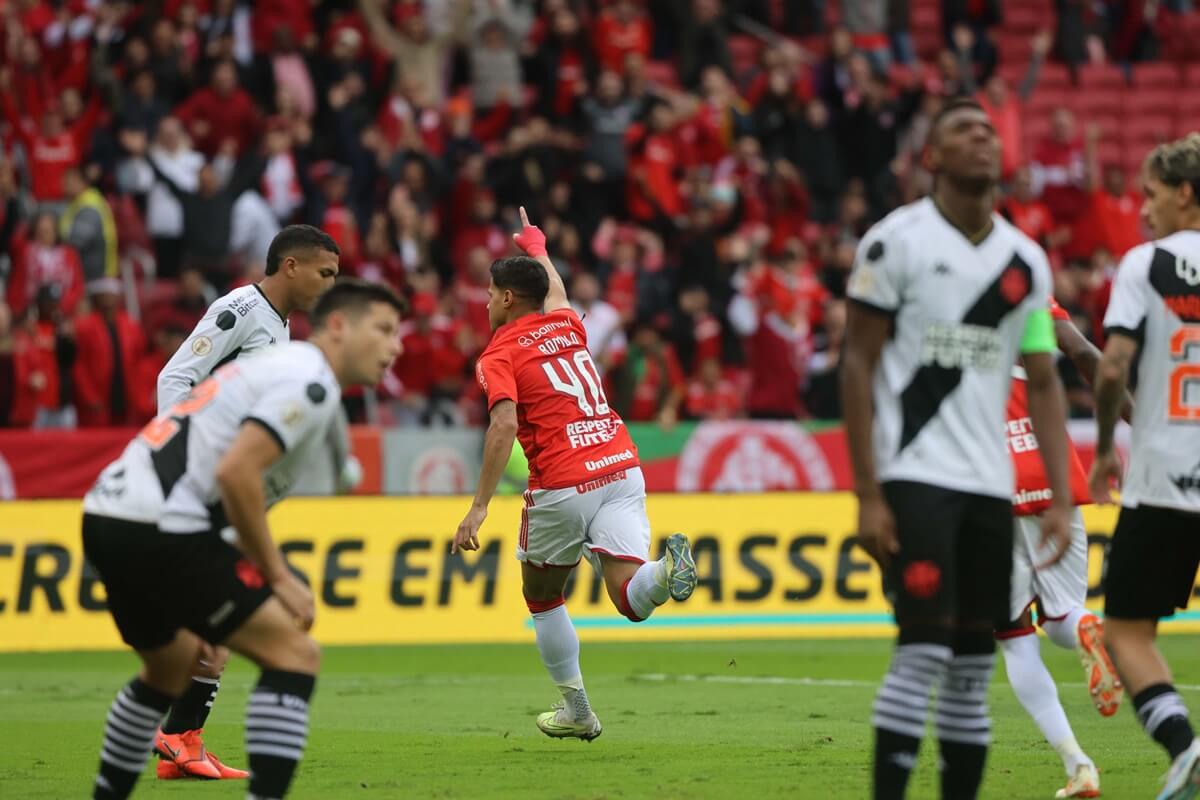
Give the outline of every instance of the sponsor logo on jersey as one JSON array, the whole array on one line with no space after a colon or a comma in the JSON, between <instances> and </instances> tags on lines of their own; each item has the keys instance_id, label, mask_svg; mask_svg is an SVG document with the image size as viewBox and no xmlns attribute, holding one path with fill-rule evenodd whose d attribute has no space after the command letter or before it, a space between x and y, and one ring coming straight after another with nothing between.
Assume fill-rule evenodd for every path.
<instances>
[{"instance_id":1,"label":"sponsor logo on jersey","mask_svg":"<svg viewBox=\"0 0 1200 800\"><path fill-rule=\"evenodd\" d=\"M1200 462L1187 474L1169 476L1169 478L1176 488L1183 492L1192 491L1200 491Z\"/></svg>"},{"instance_id":2,"label":"sponsor logo on jersey","mask_svg":"<svg viewBox=\"0 0 1200 800\"><path fill-rule=\"evenodd\" d=\"M965 323L934 322L927 327L922 342L921 363L926 366L936 366L948 369L972 369L988 372L995 371L1001 365L1002 339L996 328ZM1023 282L1025 277L1015 272Z\"/></svg>"},{"instance_id":3,"label":"sponsor logo on jersey","mask_svg":"<svg viewBox=\"0 0 1200 800\"><path fill-rule=\"evenodd\" d=\"M1018 453L1033 452L1039 449L1038 442L1034 434L1030 416L1026 416L1021 418L1011 419L1006 422L1006 441L1009 453Z\"/></svg>"},{"instance_id":4,"label":"sponsor logo on jersey","mask_svg":"<svg viewBox=\"0 0 1200 800\"><path fill-rule=\"evenodd\" d=\"M1051 489L1047 488L1030 490L1022 489L1014 493L1013 498L1013 506L1019 506L1035 503L1046 502L1053 499L1053 493Z\"/></svg>"},{"instance_id":5,"label":"sponsor logo on jersey","mask_svg":"<svg viewBox=\"0 0 1200 800\"><path fill-rule=\"evenodd\" d=\"M600 478L577 485L576 488L578 494L584 494L626 478L627 474L627 470L622 470Z\"/></svg>"},{"instance_id":6,"label":"sponsor logo on jersey","mask_svg":"<svg viewBox=\"0 0 1200 800\"><path fill-rule=\"evenodd\" d=\"M616 437L618 427L621 422L612 418L597 418L582 420L565 425L565 433L572 449L603 444L610 442Z\"/></svg>"},{"instance_id":7,"label":"sponsor logo on jersey","mask_svg":"<svg viewBox=\"0 0 1200 800\"><path fill-rule=\"evenodd\" d=\"M301 421L304 415L301 407L297 404L288 404L283 411L281 415L281 420L286 427L293 427Z\"/></svg>"},{"instance_id":8,"label":"sponsor logo on jersey","mask_svg":"<svg viewBox=\"0 0 1200 800\"><path fill-rule=\"evenodd\" d=\"M620 463L633 460L635 457L631 450L627 449L626 450L594 460L585 460L584 465L587 470L592 471L596 471Z\"/></svg>"},{"instance_id":9,"label":"sponsor logo on jersey","mask_svg":"<svg viewBox=\"0 0 1200 800\"><path fill-rule=\"evenodd\" d=\"M1189 261L1182 256L1177 256L1175 263L1175 274L1188 285L1193 287L1200 286L1200 265Z\"/></svg>"},{"instance_id":10,"label":"sponsor logo on jersey","mask_svg":"<svg viewBox=\"0 0 1200 800\"><path fill-rule=\"evenodd\" d=\"M549 356L554 355L562 350L574 347L581 347L582 343L574 332L569 332L564 335L555 335L538 345L537 349L543 354Z\"/></svg>"},{"instance_id":11,"label":"sponsor logo on jersey","mask_svg":"<svg viewBox=\"0 0 1200 800\"><path fill-rule=\"evenodd\" d=\"M212 351L212 342L210 338L205 336L198 336L193 342L191 348L194 355L203 357Z\"/></svg>"},{"instance_id":12,"label":"sponsor logo on jersey","mask_svg":"<svg viewBox=\"0 0 1200 800\"><path fill-rule=\"evenodd\" d=\"M1168 310L1176 315L1185 322L1191 322L1200 321L1200 296L1194 295L1163 296L1164 304Z\"/></svg>"},{"instance_id":13,"label":"sponsor logo on jersey","mask_svg":"<svg viewBox=\"0 0 1200 800\"><path fill-rule=\"evenodd\" d=\"M482 367L482 363L476 363L476 374L477 380L482 390L486 393L488 390L488 384Z\"/></svg>"},{"instance_id":14,"label":"sponsor logo on jersey","mask_svg":"<svg viewBox=\"0 0 1200 800\"><path fill-rule=\"evenodd\" d=\"M229 308L234 311L240 316L244 317L254 308L260 303L260 298L257 294L244 299L234 299L230 301Z\"/></svg>"},{"instance_id":15,"label":"sponsor logo on jersey","mask_svg":"<svg viewBox=\"0 0 1200 800\"><path fill-rule=\"evenodd\" d=\"M532 346L545 337L559 330L570 326L570 321L565 319L548 323L519 337L517 341L518 345L522 347L528 347Z\"/></svg>"}]
</instances>

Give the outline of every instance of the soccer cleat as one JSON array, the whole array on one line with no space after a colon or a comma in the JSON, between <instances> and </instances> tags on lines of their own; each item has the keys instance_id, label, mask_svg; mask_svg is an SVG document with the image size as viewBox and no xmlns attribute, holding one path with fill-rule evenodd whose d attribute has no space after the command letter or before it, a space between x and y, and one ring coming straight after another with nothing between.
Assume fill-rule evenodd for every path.
<instances>
[{"instance_id":1,"label":"soccer cleat","mask_svg":"<svg viewBox=\"0 0 1200 800\"><path fill-rule=\"evenodd\" d=\"M589 742L602 734L602 727L594 712L589 712L588 718L580 722L575 721L572 715L562 703L555 705L554 710L540 714L536 721L537 727L546 735L553 738L576 738Z\"/></svg>"},{"instance_id":2,"label":"soccer cleat","mask_svg":"<svg viewBox=\"0 0 1200 800\"><path fill-rule=\"evenodd\" d=\"M188 731L178 734L167 734L159 730L155 740L155 750L166 760L173 761L186 776L207 779L221 779L221 773L209 758L201 738L201 730Z\"/></svg>"},{"instance_id":3,"label":"soccer cleat","mask_svg":"<svg viewBox=\"0 0 1200 800\"><path fill-rule=\"evenodd\" d=\"M1078 638L1078 652L1084 669L1093 703L1101 716L1110 717L1117 713L1123 694L1123 686L1113 663L1103 643L1104 633L1103 622L1093 614L1087 614L1080 619L1077 630Z\"/></svg>"},{"instance_id":4,"label":"soccer cleat","mask_svg":"<svg viewBox=\"0 0 1200 800\"><path fill-rule=\"evenodd\" d=\"M1156 800L1193 800L1200 796L1200 740L1194 740L1190 746L1175 759L1165 779L1164 785Z\"/></svg>"},{"instance_id":5,"label":"soccer cleat","mask_svg":"<svg viewBox=\"0 0 1200 800\"><path fill-rule=\"evenodd\" d=\"M156 772L157 779L164 780L184 779L188 777L176 763L165 758L161 758L157 763Z\"/></svg>"},{"instance_id":6,"label":"soccer cleat","mask_svg":"<svg viewBox=\"0 0 1200 800\"><path fill-rule=\"evenodd\" d=\"M1094 766L1087 764L1082 764L1077 767L1075 774L1068 782L1065 788L1058 790L1055 795L1056 798L1093 798L1101 796L1099 776Z\"/></svg>"},{"instance_id":7,"label":"soccer cleat","mask_svg":"<svg viewBox=\"0 0 1200 800\"><path fill-rule=\"evenodd\" d=\"M249 775L248 771L235 768L229 766L220 761L216 755L206 750L208 760L215 766L220 774L220 779L225 780L247 779Z\"/></svg>"},{"instance_id":8,"label":"soccer cleat","mask_svg":"<svg viewBox=\"0 0 1200 800\"><path fill-rule=\"evenodd\" d=\"M667 585L671 598L677 601L683 601L689 598L695 589L697 582L695 563L687 537L681 533L674 533L668 539L666 545L666 575Z\"/></svg>"}]
</instances>

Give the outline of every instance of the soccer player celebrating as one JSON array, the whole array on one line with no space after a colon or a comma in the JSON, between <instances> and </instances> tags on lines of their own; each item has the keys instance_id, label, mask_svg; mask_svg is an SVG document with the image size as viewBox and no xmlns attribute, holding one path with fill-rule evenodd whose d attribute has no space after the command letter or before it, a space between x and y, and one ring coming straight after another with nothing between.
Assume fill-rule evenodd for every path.
<instances>
[{"instance_id":1,"label":"soccer player celebrating","mask_svg":"<svg viewBox=\"0 0 1200 800\"><path fill-rule=\"evenodd\" d=\"M1016 474L1016 490L1013 497L1015 521L1010 616L1011 622L997 631L1009 681L1021 704L1062 759L1069 783L1055 794L1059 798L1099 796L1100 780L1094 764L1080 748L1060 702L1054 681L1043 661L1029 609L1036 598L1039 621L1050 640L1061 647L1079 651L1093 702L1102 716L1111 716L1117 712L1122 693L1121 684L1103 644L1103 623L1084 607L1088 587L1087 564L1088 553L1087 534L1077 507L1070 520L1071 543L1061 561L1041 570L1039 515L1050 507L1052 495L1029 418L1024 369L1015 369L1007 413L1006 437ZM1069 356L1084 380L1091 382L1101 353L1075 328L1067 313L1051 297L1050 304L1058 346ZM1073 503L1077 506L1091 502L1086 475L1074 449L1068 443L1069 477Z\"/></svg>"},{"instance_id":2,"label":"soccer player celebrating","mask_svg":"<svg viewBox=\"0 0 1200 800\"><path fill-rule=\"evenodd\" d=\"M307 733L308 708L318 666L318 646L306 633L315 618L312 592L288 568L269 531L266 509L287 495L305 464L327 446L327 427L334 422L343 387L377 384L399 350L398 329L402 301L386 287L351 280L329 289L314 310L312 339L274 348L243 363L231 363L194 388L187 398L151 421L100 476L84 499L83 540L85 553L105 585L110 611L124 641L139 654L143 669L117 694L107 718L94 799L128 797L153 747L158 726L173 701L186 691L195 660L213 646L224 645L257 663L263 671L249 701L246 724L251 798L283 798L301 757ZM236 531L237 547L220 535L227 524Z\"/></svg>"},{"instance_id":3,"label":"soccer player celebrating","mask_svg":"<svg viewBox=\"0 0 1200 800\"><path fill-rule=\"evenodd\" d=\"M1112 484L1121 485L1121 510L1109 553L1105 607L1107 644L1143 727L1168 753L1173 762L1158 800L1180 800L1200 794L1200 742L1195 740L1185 704L1173 686L1169 666L1155 644L1158 621L1189 605L1200 555L1200 345L1200 133L1158 147L1146 158L1142 216L1156 238L1127 252L1119 266L1104 322L1107 338L1095 385L1098 429L1096 456L1090 479L1092 495L1098 502L1112 502ZM1138 360L1130 460L1123 483L1112 436L1134 357Z\"/></svg>"},{"instance_id":4,"label":"soccer player celebrating","mask_svg":"<svg viewBox=\"0 0 1200 800\"><path fill-rule=\"evenodd\" d=\"M477 550L478 532L517 438L529 461L529 489L526 493L516 558L522 562L523 592L534 623L541 658L564 701L535 720L547 737L593 739L601 734L601 724L589 704L579 665L579 640L563 602L566 580L584 555L603 576L611 602L634 623L644 620L669 599L686 600L696 587L695 566L687 538L678 532L668 538L664 558L647 563L651 531L645 510L645 484L634 445L620 417L608 406L598 371L588 351L585 328L568 301L565 286L547 255L544 233L530 224L522 207L523 230L513 238L527 255L500 259L492 264L488 309L494 337L477 362L477 380L488 398L490 417L477 493L454 538L452 549Z\"/></svg>"},{"instance_id":5,"label":"soccer player celebrating","mask_svg":"<svg viewBox=\"0 0 1200 800\"><path fill-rule=\"evenodd\" d=\"M971 100L949 102L932 122L927 162L936 179L932 196L898 209L871 229L861 243L847 292L851 299L841 379L845 418L859 504L858 527L861 544L879 563L893 599L899 634L894 656L875 701L874 798L903 798L923 735L930 689L938 684L936 727L940 745L942 797L975 798L982 778L991 726L986 700L995 654L994 629L1008 621L1013 539L1013 467L1005 446L1005 405L1013 363L1023 354L1030 411L1054 497L1042 520L1043 537L1054 542L1052 562L1069 546L1070 491L1067 474L1064 394L1053 362L1055 342L1047 304L1052 282L1046 256L1035 243L993 212L993 197L999 174L999 139L985 112Z\"/></svg>"},{"instance_id":6,"label":"soccer player celebrating","mask_svg":"<svg viewBox=\"0 0 1200 800\"><path fill-rule=\"evenodd\" d=\"M183 400L192 389L222 365L268 346L289 342L288 315L294 310L311 310L319 297L332 285L337 274L340 250L332 238L322 231L309 225L292 225L283 229L269 245L265 278L258 283L240 287L217 299L160 373L157 381L158 409L160 414ZM230 655L227 649L211 648L199 663L191 685L174 704L155 743L160 758L156 776L162 780L189 777L212 779L237 779L247 777L248 772L227 766L205 748L201 733L219 689L219 679ZM330 430L345 430L344 425L333 425ZM344 463L347 447L343 447L340 463Z\"/></svg>"}]
</instances>

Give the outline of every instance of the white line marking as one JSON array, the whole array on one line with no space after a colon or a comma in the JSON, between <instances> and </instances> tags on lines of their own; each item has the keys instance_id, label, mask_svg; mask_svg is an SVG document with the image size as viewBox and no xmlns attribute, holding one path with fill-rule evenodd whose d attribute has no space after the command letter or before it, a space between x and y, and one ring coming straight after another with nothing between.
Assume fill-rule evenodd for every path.
<instances>
[{"instance_id":1,"label":"white line marking","mask_svg":"<svg viewBox=\"0 0 1200 800\"><path fill-rule=\"evenodd\" d=\"M842 688L878 688L878 682L844 679L829 679L806 677L760 676L708 675L652 673L642 673L631 676L635 680L653 682L695 682L725 684L803 686ZM1200 692L1200 684L1174 684L1176 689L1181 691ZM1087 688L1084 682L1059 682L1058 686L1066 688Z\"/></svg>"}]
</instances>

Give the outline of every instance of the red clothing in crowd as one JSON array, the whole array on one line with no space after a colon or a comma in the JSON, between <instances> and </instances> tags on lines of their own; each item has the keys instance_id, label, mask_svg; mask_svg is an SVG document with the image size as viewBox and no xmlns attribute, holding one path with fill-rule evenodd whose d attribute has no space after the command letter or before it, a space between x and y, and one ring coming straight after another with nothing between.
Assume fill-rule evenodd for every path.
<instances>
[{"instance_id":1,"label":"red clothing in crowd","mask_svg":"<svg viewBox=\"0 0 1200 800\"><path fill-rule=\"evenodd\" d=\"M713 386L706 385L701 379L694 380L689 384L685 405L688 416L696 419L713 420L724 420L736 417L742 411L742 396L734 382L726 378L722 378Z\"/></svg>"},{"instance_id":2,"label":"red clothing in crowd","mask_svg":"<svg viewBox=\"0 0 1200 800\"><path fill-rule=\"evenodd\" d=\"M574 47L567 47L561 51L558 59L554 90L553 109L556 116L560 119L568 118L572 112L581 87L586 81L585 67L586 63L584 55L580 50Z\"/></svg>"},{"instance_id":3,"label":"red clothing in crowd","mask_svg":"<svg viewBox=\"0 0 1200 800\"><path fill-rule=\"evenodd\" d=\"M136 363L133 380L131 404L134 424L142 424L153 418L157 413L157 378L169 358L153 350L142 355Z\"/></svg>"},{"instance_id":4,"label":"red clothing in crowd","mask_svg":"<svg viewBox=\"0 0 1200 800\"><path fill-rule=\"evenodd\" d=\"M231 138L237 141L239 154L247 150L256 140L260 130L260 115L250 95L239 87L223 98L212 87L205 87L196 91L176 109L175 114L192 134L198 150L209 156L216 154L224 141ZM209 126L203 134L195 134L196 122L205 121Z\"/></svg>"},{"instance_id":5,"label":"red clothing in crowd","mask_svg":"<svg viewBox=\"0 0 1200 800\"><path fill-rule=\"evenodd\" d=\"M99 312L92 312L75 321L77 356L73 371L79 427L100 427L130 425L135 423L138 365L145 348L144 334L139 323L123 312L119 312L115 320L119 349L115 353L108 326ZM124 381L123 389L126 405L125 414L116 414L111 404L112 394L111 389L118 358Z\"/></svg>"},{"instance_id":6,"label":"red clothing in crowd","mask_svg":"<svg viewBox=\"0 0 1200 800\"><path fill-rule=\"evenodd\" d=\"M14 330L13 353L14 380L12 406L10 412L10 424L14 427L26 427L34 422L39 409L53 410L60 407L60 385L56 355L54 325L47 323L38 323L32 331L24 325Z\"/></svg>"},{"instance_id":7,"label":"red clothing in crowd","mask_svg":"<svg viewBox=\"0 0 1200 800\"><path fill-rule=\"evenodd\" d=\"M31 191L37 201L58 201L63 199L63 176L67 170L81 163L93 130L100 114L100 105L95 102L89 104L83 115L72 124L65 125L62 133L49 138L43 134L39 124L30 119L21 119L13 106L12 97L0 92L0 103L14 134L23 147L30 161Z\"/></svg>"},{"instance_id":8,"label":"red clothing in crowd","mask_svg":"<svg viewBox=\"0 0 1200 800\"><path fill-rule=\"evenodd\" d=\"M612 10L604 10L593 24L593 45L599 65L603 68L622 74L626 56L630 53L637 53L649 60L653 36L652 23L646 14L640 13L628 23L623 23Z\"/></svg>"},{"instance_id":9,"label":"red clothing in crowd","mask_svg":"<svg viewBox=\"0 0 1200 800\"><path fill-rule=\"evenodd\" d=\"M1081 143L1077 140L1064 144L1051 138L1041 142L1035 150L1032 169L1036 185L1041 184L1041 198L1057 223L1073 225L1087 211L1088 195L1083 186L1085 171L1084 155ZM1086 257L1087 253L1079 253L1069 244L1067 248L1068 255L1082 255Z\"/></svg>"},{"instance_id":10,"label":"red clothing in crowd","mask_svg":"<svg viewBox=\"0 0 1200 800\"><path fill-rule=\"evenodd\" d=\"M314 31L311 14L313 4L308 0L256 0L251 17L251 30L253 45L256 52L264 53L272 50L274 31L279 28L286 27L290 28L296 45L302 44L305 38Z\"/></svg>"},{"instance_id":11,"label":"red clothing in crowd","mask_svg":"<svg viewBox=\"0 0 1200 800\"><path fill-rule=\"evenodd\" d=\"M494 223L471 220L458 230L454 237L451 249L451 258L456 274L464 276L468 266L470 252L477 247L486 248L493 260L507 254L510 244L510 240L501 227Z\"/></svg>"},{"instance_id":12,"label":"red clothing in crowd","mask_svg":"<svg viewBox=\"0 0 1200 800\"><path fill-rule=\"evenodd\" d=\"M693 319L693 336L695 347L693 362L691 366L693 373L698 370L701 364L710 359L721 360L722 350L722 327L719 319L710 313L704 312Z\"/></svg>"},{"instance_id":13,"label":"red clothing in crowd","mask_svg":"<svg viewBox=\"0 0 1200 800\"><path fill-rule=\"evenodd\" d=\"M480 345L486 344L490 338L492 332L487 307L489 301L488 286L478 284L464 276L458 279L455 284L454 292L460 308L461 318L472 331Z\"/></svg>"},{"instance_id":14,"label":"red clothing in crowd","mask_svg":"<svg viewBox=\"0 0 1200 800\"><path fill-rule=\"evenodd\" d=\"M1036 241L1040 242L1054 230L1054 221L1049 209L1042 201L1032 200L1027 203L1022 203L1013 196L1004 201L1001 210L1004 216L1016 227L1025 234Z\"/></svg>"},{"instance_id":15,"label":"red clothing in crowd","mask_svg":"<svg viewBox=\"0 0 1200 800\"><path fill-rule=\"evenodd\" d=\"M788 323L774 311L761 312L757 328L744 341L750 377L750 387L747 393L746 408L752 414L783 417L800 417L802 410L799 393L801 352L805 344L803 332Z\"/></svg>"},{"instance_id":16,"label":"red clothing in crowd","mask_svg":"<svg viewBox=\"0 0 1200 800\"><path fill-rule=\"evenodd\" d=\"M428 396L432 390L440 384L463 376L468 357L458 348L456 341L463 323L439 314L432 317L429 330L423 332L414 320L408 320L401 324L400 333L403 351L393 364L392 371L402 386L402 393Z\"/></svg>"},{"instance_id":17,"label":"red clothing in crowd","mask_svg":"<svg viewBox=\"0 0 1200 800\"><path fill-rule=\"evenodd\" d=\"M992 104L986 92L980 91L976 98L987 114L996 130L1001 142L1001 155L1002 177L1008 179L1022 165L1022 131L1020 102L1010 93L1004 105Z\"/></svg>"},{"instance_id":18,"label":"red clothing in crowd","mask_svg":"<svg viewBox=\"0 0 1200 800\"><path fill-rule=\"evenodd\" d=\"M57 286L59 291L59 306L66 315L71 316L83 295L84 279L78 255L74 249L66 245L46 247L36 243L14 243L13 251L12 270L7 289L7 301L15 317L19 317L35 300L40 287L48 285Z\"/></svg>"},{"instance_id":19,"label":"red clothing in crowd","mask_svg":"<svg viewBox=\"0 0 1200 800\"><path fill-rule=\"evenodd\" d=\"M629 412L623 416L627 421L638 422L652 421L658 418L660 410L660 400L676 389L686 389L686 377L673 348L664 342L661 357L652 357L635 348L626 351L617 361L622 363L635 354L641 359L641 370L634 388Z\"/></svg>"},{"instance_id":20,"label":"red clothing in crowd","mask_svg":"<svg viewBox=\"0 0 1200 800\"><path fill-rule=\"evenodd\" d=\"M652 222L657 216L655 207L668 217L677 217L684 211L684 205L677 181L676 172L679 166L678 144L673 137L666 134L651 134L646 139L642 151L630 156L627 200L629 213L633 218L645 222Z\"/></svg>"},{"instance_id":21,"label":"red clothing in crowd","mask_svg":"<svg viewBox=\"0 0 1200 800\"><path fill-rule=\"evenodd\" d=\"M341 251L340 263L345 265L347 269L354 269L359 260L361 251L357 222L352 212L343 205L329 205L322 216L321 228L333 238Z\"/></svg>"},{"instance_id":22,"label":"red clothing in crowd","mask_svg":"<svg viewBox=\"0 0 1200 800\"><path fill-rule=\"evenodd\" d=\"M14 67L11 85L10 94L16 106L27 119L40 120L46 108L48 102L60 94L50 73L39 64L35 70L19 65Z\"/></svg>"},{"instance_id":23,"label":"red clothing in crowd","mask_svg":"<svg viewBox=\"0 0 1200 800\"><path fill-rule=\"evenodd\" d=\"M1104 189L1091 192L1087 212L1076 227L1074 235L1078 242L1078 252L1089 255L1099 247L1105 247L1117 260L1130 249L1144 241L1140 216L1141 199L1137 193L1128 191L1116 197Z\"/></svg>"}]
</instances>

